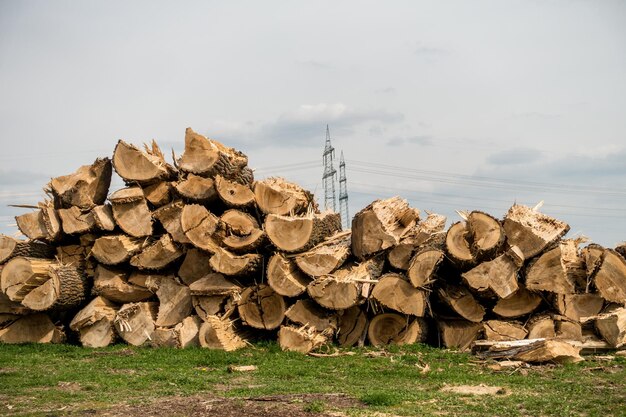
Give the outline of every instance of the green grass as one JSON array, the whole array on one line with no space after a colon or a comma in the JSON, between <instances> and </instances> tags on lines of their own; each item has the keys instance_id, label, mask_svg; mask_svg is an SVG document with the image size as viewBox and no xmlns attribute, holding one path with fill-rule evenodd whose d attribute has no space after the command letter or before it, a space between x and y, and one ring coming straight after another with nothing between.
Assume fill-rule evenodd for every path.
<instances>
[{"instance_id":1,"label":"green grass","mask_svg":"<svg viewBox=\"0 0 626 417\"><path fill-rule=\"evenodd\" d=\"M343 411L355 415L382 412L397 415L447 415L480 416L595 416L626 415L626 359L618 357L611 361L597 362L590 360L577 364L538 367L522 370L493 371L470 355L450 352L422 345L395 347L383 352L367 349L355 349L355 355L320 358L282 352L275 343L257 345L232 353L197 348L184 350L139 348L119 345L103 349L88 349L67 345L0 345L0 414L31 415L62 415L63 411L98 410L117 404L146 404L165 397L205 394L222 397L244 398L284 394L323 393L343 393L361 401L362 408ZM501 386L505 394L486 396L471 396L440 391L446 385L478 385ZM303 401L302 410L320 414L333 406L321 400ZM258 371L241 373L227 371L229 365L257 365ZM427 364L430 370L423 372Z\"/></svg>"}]
</instances>

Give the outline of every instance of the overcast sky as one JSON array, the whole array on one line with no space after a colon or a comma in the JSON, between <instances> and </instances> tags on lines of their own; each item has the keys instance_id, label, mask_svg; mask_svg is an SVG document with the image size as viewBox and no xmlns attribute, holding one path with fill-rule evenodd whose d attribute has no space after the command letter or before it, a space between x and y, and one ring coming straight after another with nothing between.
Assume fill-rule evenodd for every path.
<instances>
[{"instance_id":1,"label":"overcast sky","mask_svg":"<svg viewBox=\"0 0 626 417\"><path fill-rule=\"evenodd\" d=\"M539 1L261 1L60 1L0 0L0 233L16 232L12 216L24 212L6 205L32 203L42 198L41 189L50 177L67 174L101 156L110 156L119 138L139 145L154 138L164 150L181 152L186 126L245 152L258 178L283 175L322 196L321 181L325 126L329 123L333 146L346 157L350 215L377 198L401 195L416 208L438 212L457 222L456 210L485 210L500 218L514 201L531 205L545 200L542 210L571 224L570 236L584 235L608 247L626 239L626 1L543 0Z\"/></svg>"}]
</instances>

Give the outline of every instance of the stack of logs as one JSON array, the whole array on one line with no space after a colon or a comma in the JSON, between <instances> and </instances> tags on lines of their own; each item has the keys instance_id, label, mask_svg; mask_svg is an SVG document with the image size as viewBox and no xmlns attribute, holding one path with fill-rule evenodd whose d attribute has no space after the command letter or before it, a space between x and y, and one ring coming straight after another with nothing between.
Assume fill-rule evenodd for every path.
<instances>
[{"instance_id":1,"label":"stack of logs","mask_svg":"<svg viewBox=\"0 0 626 417\"><path fill-rule=\"evenodd\" d=\"M99 159L67 176L52 179L45 190L50 198L28 213L16 217L17 225L28 241L0 236L0 341L5 343L78 341L86 347L104 347L121 339L129 344L178 347L199 346L229 350L239 349L251 340L277 338L283 349L307 352L334 341L341 346L400 344L423 342L464 349L477 339L508 340L531 338L558 338L582 342L600 336L614 348L626 344L626 245L611 250L592 243L581 249L582 239L563 239L570 226L529 207L514 204L501 221L481 211L460 212L461 220L446 229L446 217L428 212L425 216L398 197L373 202L354 216L351 230L342 231L339 214L319 211L311 193L279 177L255 181L245 154L186 129L184 153L169 165L155 142L141 149L119 140L112 158ZM113 169L127 186L108 195Z\"/></svg>"}]
</instances>

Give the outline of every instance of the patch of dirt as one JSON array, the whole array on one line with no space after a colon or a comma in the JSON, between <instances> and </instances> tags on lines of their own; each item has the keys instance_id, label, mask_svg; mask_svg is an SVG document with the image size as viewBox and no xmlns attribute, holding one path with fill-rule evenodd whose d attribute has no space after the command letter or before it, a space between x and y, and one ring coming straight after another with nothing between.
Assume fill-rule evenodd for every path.
<instances>
[{"instance_id":1,"label":"patch of dirt","mask_svg":"<svg viewBox=\"0 0 626 417\"><path fill-rule=\"evenodd\" d=\"M82 386L79 383L75 382L63 382L61 381L57 383L57 388L62 391L74 392L82 390Z\"/></svg>"},{"instance_id":2,"label":"patch of dirt","mask_svg":"<svg viewBox=\"0 0 626 417\"><path fill-rule=\"evenodd\" d=\"M72 415L105 417L126 417L133 415L148 417L184 416L191 417L209 416L232 417L246 416L257 417L308 417L312 416L335 417L344 415L340 409L359 407L365 407L360 401L343 394L292 394L288 395L279 395L243 398L222 398L209 395L198 395L190 397L171 397L148 404L135 406L124 404L115 405L108 409L96 410L85 410L73 412ZM320 412L312 412L306 411L307 406L314 402L324 404L324 410ZM66 410L64 415L68 415Z\"/></svg>"},{"instance_id":3,"label":"patch of dirt","mask_svg":"<svg viewBox=\"0 0 626 417\"><path fill-rule=\"evenodd\" d=\"M464 395L507 395L511 394L503 387L492 386L488 386L483 384L477 385L469 385L447 386L442 387L439 391L454 393Z\"/></svg>"}]
</instances>

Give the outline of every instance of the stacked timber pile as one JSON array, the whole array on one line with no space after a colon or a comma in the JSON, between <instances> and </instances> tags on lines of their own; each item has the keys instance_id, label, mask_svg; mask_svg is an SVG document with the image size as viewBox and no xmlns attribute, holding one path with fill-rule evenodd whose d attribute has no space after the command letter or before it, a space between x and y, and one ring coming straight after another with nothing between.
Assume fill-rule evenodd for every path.
<instances>
[{"instance_id":1,"label":"stacked timber pile","mask_svg":"<svg viewBox=\"0 0 626 417\"><path fill-rule=\"evenodd\" d=\"M52 179L46 189L50 198L28 213L16 217L18 228L29 240L0 236L0 341L5 343L78 341L85 346L102 347L120 340L130 344L179 347L196 346L233 350L259 338L277 338L283 349L307 352L334 341L341 346L401 344L429 341L446 347L467 348L476 340L499 341L541 338L582 341L599 336L616 348L626 343L626 263L623 246L612 250L591 244L581 249L582 239L562 239L570 227L531 208L514 204L502 221L479 211L460 213L462 220L446 229L446 217L431 213L422 214L399 197L375 201L355 215L351 230L342 232L338 213L320 212L311 193L279 177L255 181L245 154L186 129L184 153L169 164L155 142L141 149L119 140L112 158L99 159L69 175ZM113 169L124 181L127 187L108 193Z\"/></svg>"}]
</instances>

